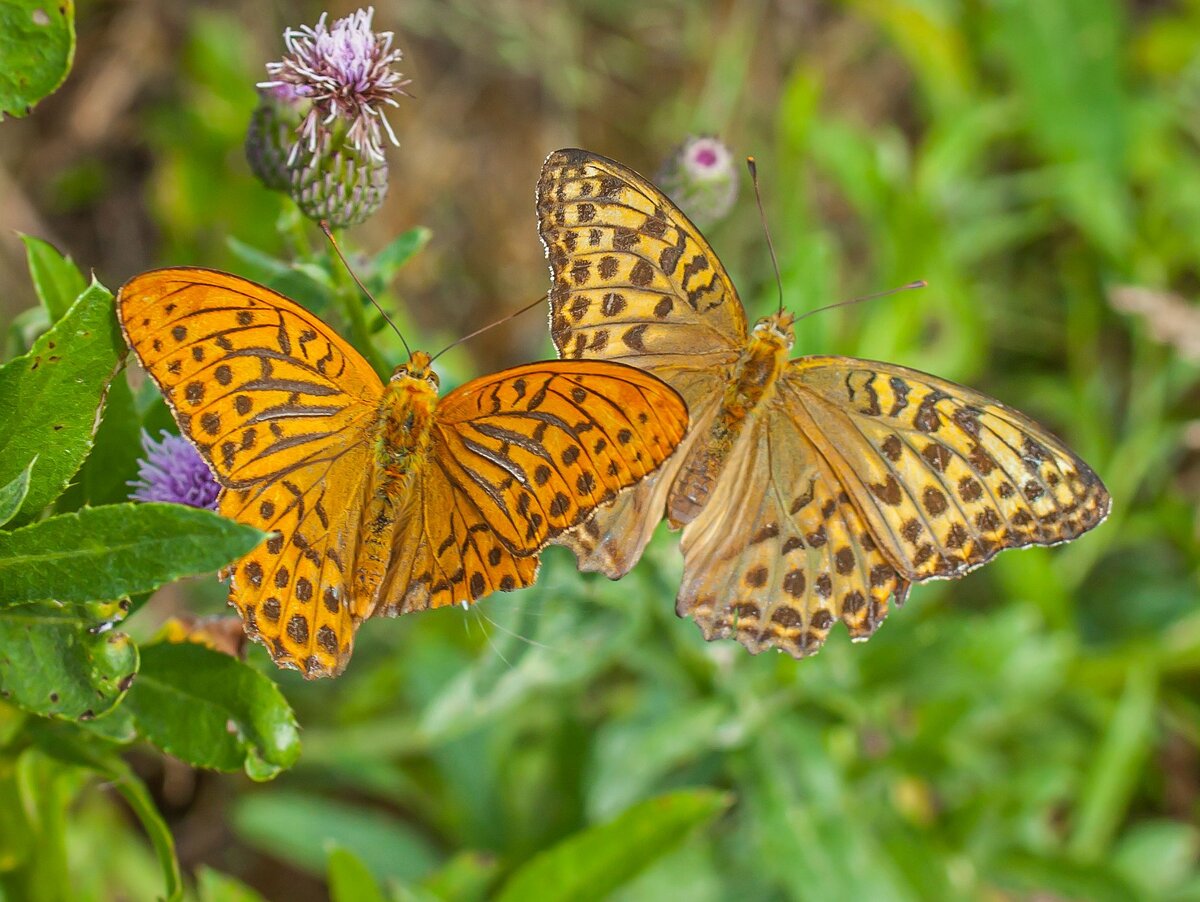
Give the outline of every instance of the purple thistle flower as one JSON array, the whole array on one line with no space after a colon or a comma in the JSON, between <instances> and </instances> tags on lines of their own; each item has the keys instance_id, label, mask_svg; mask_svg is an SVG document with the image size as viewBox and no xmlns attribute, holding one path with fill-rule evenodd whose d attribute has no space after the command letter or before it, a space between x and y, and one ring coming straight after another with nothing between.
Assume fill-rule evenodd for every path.
<instances>
[{"instance_id":1,"label":"purple thistle flower","mask_svg":"<svg viewBox=\"0 0 1200 902\"><path fill-rule=\"evenodd\" d=\"M258 88L278 90L291 87L296 97L307 99L312 104L298 130L300 138L293 146L287 163L293 165L304 143L312 155L319 156L324 150L336 119L348 123L346 138L355 149L374 160L383 160L381 128L394 146L399 143L381 108L382 103L398 107L394 94L408 95L402 88L411 82L391 67L402 59L402 51L391 48L393 37L391 32L374 33L371 28L373 7L335 21L332 28L326 27L327 13L322 13L317 25L285 30L284 37L288 52L281 61L266 64L272 80L259 83Z\"/></svg>"},{"instance_id":2,"label":"purple thistle flower","mask_svg":"<svg viewBox=\"0 0 1200 902\"><path fill-rule=\"evenodd\" d=\"M138 461L138 480L127 483L134 490L130 495L131 499L141 501L172 502L216 511L220 488L204 460L192 445L184 438L161 431L161 440L157 442L143 429L142 442L145 456Z\"/></svg>"}]
</instances>

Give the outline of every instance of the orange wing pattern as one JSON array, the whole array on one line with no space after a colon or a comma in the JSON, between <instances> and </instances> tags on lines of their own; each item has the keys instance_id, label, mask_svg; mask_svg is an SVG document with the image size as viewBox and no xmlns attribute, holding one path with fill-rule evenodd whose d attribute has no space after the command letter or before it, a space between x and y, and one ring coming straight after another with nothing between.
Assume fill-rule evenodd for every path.
<instances>
[{"instance_id":1,"label":"orange wing pattern","mask_svg":"<svg viewBox=\"0 0 1200 902\"><path fill-rule=\"evenodd\" d=\"M567 149L553 153L545 160L537 190L538 227L551 268L551 335L562 358L608 359L631 363L668 381L683 397L693 414L693 431L698 430L702 412L719 397L746 342L746 319L735 289L704 237L679 209L649 182L617 163L586 151ZM582 570L597 570L615 579L635 565L661 516L660 493L664 499L682 459L682 451L660 473L640 484L632 493L555 541L575 550Z\"/></svg>"},{"instance_id":2,"label":"orange wing pattern","mask_svg":"<svg viewBox=\"0 0 1200 902\"><path fill-rule=\"evenodd\" d=\"M418 352L385 388L363 359L325 325L292 301L237 277L200 269L172 269L143 274L122 288L118 306L126 337L170 404L183 433L196 445L221 483L220 513L276 534L232 567L231 599L243 617L247 634L265 644L277 663L315 677L340 673L350 657L355 629L367 617L475 600L488 592L526 587L535 579L540 548L661 465L688 428L686 406L673 388L640 370L614 363L551 362L516 368L466 384L438 403L428 356Z\"/></svg>"},{"instance_id":3,"label":"orange wing pattern","mask_svg":"<svg viewBox=\"0 0 1200 902\"><path fill-rule=\"evenodd\" d=\"M120 291L117 310L127 339L171 407L183 432L197 447L224 488L218 505L221 514L277 534L232 567L231 600L243 616L248 634L266 644L278 664L303 669L308 676L340 672L350 654L354 626L371 601L352 592L349 575L356 553L360 513L372 462L367 440L383 388L378 378L362 358L319 319L281 295L237 277L204 269L181 268L152 271L131 279Z\"/></svg>"},{"instance_id":4,"label":"orange wing pattern","mask_svg":"<svg viewBox=\"0 0 1200 902\"><path fill-rule=\"evenodd\" d=\"M379 596L386 614L471 601L496 589L506 591L531 584L537 571L535 555L552 538L575 525L663 464L687 430L687 408L676 392L660 380L631 367L610 363L552 361L517 367L469 383L450 393L438 406L432 458L422 477L421 506L395 538L394 555L405 563L392 567Z\"/></svg>"},{"instance_id":5,"label":"orange wing pattern","mask_svg":"<svg viewBox=\"0 0 1200 902\"><path fill-rule=\"evenodd\" d=\"M546 158L536 192L539 230L551 268L551 334L561 357L620 360L655 372L660 368L710 371L736 362L746 338L745 314L735 289L704 237L677 207L651 184L620 164L581 150L560 150Z\"/></svg>"}]
</instances>

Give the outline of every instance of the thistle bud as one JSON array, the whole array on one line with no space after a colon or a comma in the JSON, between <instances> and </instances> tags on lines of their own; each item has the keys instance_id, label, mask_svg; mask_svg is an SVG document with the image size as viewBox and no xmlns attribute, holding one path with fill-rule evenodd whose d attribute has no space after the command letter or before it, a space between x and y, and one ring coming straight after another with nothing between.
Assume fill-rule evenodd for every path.
<instances>
[{"instance_id":1,"label":"thistle bud","mask_svg":"<svg viewBox=\"0 0 1200 902\"><path fill-rule=\"evenodd\" d=\"M385 158L374 159L361 153L347 143L336 150L332 150L321 156L311 156L305 153L290 170L287 190L305 215L314 221L327 220L333 228L349 227L364 221L382 205L388 186L388 166Z\"/></svg>"},{"instance_id":2,"label":"thistle bud","mask_svg":"<svg viewBox=\"0 0 1200 902\"><path fill-rule=\"evenodd\" d=\"M281 61L266 64L271 80L259 84L261 101L248 130L246 153L252 169L266 186L289 193L309 218L329 220L336 228L359 223L378 209L386 193L388 169L383 150L384 135L393 144L399 144L382 110L395 105L408 82L392 67L402 59L401 50L393 49L391 32L374 33L371 27L373 9L366 9L326 26L327 14L323 14L315 26L286 30L284 37L288 51Z\"/></svg>"},{"instance_id":3,"label":"thistle bud","mask_svg":"<svg viewBox=\"0 0 1200 902\"><path fill-rule=\"evenodd\" d=\"M291 180L288 162L291 155L297 132L306 115L311 103L297 94L289 85L272 88L259 88L260 101L253 114L248 128L244 149L249 166L257 178L269 189L288 192Z\"/></svg>"}]
</instances>

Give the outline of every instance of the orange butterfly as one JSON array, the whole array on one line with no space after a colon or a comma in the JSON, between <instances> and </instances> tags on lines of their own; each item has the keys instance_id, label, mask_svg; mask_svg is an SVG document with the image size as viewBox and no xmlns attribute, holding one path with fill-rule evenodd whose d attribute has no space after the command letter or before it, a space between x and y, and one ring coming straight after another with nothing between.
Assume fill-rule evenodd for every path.
<instances>
[{"instance_id":1,"label":"orange butterfly","mask_svg":"<svg viewBox=\"0 0 1200 902\"><path fill-rule=\"evenodd\" d=\"M886 614L890 597L902 604L912 582L961 576L1006 548L1063 543L1098 525L1109 512L1110 498L1099 477L1059 441L1024 415L965 387L905 367L844 357L812 356L790 360L794 316L782 310L747 329L744 310L729 277L702 235L662 192L623 165L586 151L567 149L548 156L538 186L539 228L552 269L551 332L561 357L626 361L656 374L678 389L691 408L692 428L667 465L611 506L557 540L575 550L582 568L618 578L636 563L664 511L672 527L682 527L683 576L676 613L695 618L706 639L733 636L754 653L773 646L800 657L816 652L839 618L857 640L870 636Z\"/></svg>"},{"instance_id":2,"label":"orange butterfly","mask_svg":"<svg viewBox=\"0 0 1200 902\"><path fill-rule=\"evenodd\" d=\"M339 674L350 657L355 629L363 619L476 600L495 590L509 591L532 584L538 568L537 553L550 541L662 464L687 430L687 409L675 391L653 376L622 364L554 361L519 366L466 383L441 399L429 355L418 350L385 386L363 358L327 325L292 301L264 287L229 274L196 268L154 270L131 279L118 294L118 315L127 340L167 400L184 435L197 447L223 487L218 510L231 518L276 534L233 566L230 598L243 617L247 634L265 644L278 665L300 669L308 678Z\"/></svg>"}]
</instances>

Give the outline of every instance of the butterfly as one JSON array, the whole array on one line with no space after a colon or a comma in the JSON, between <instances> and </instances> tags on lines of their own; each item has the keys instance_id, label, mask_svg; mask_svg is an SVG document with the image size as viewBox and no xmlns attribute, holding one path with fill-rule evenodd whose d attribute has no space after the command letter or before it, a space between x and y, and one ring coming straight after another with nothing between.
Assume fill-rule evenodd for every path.
<instances>
[{"instance_id":1,"label":"butterfly","mask_svg":"<svg viewBox=\"0 0 1200 902\"><path fill-rule=\"evenodd\" d=\"M165 397L184 436L195 445L221 484L219 513L273 534L265 543L230 567L230 601L240 612L248 635L266 646L276 663L313 677L338 675L348 663L357 626L365 619L473 601L496 590L509 591L534 583L541 548L665 462L687 429L687 408L675 390L644 371L615 362L551 361L514 367L464 384L441 398L429 354L416 350L385 385L361 355L312 313L272 290L230 274L198 268L147 271L126 283L118 293L118 315L126 339Z\"/></svg>"},{"instance_id":2,"label":"butterfly","mask_svg":"<svg viewBox=\"0 0 1200 902\"><path fill-rule=\"evenodd\" d=\"M783 310L750 326L730 277L700 232L661 191L629 168L588 151L566 148L548 156L536 191L539 228L551 268L551 334L560 356L568 359L621 361L654 373L677 389L690 406L691 429L667 464L619 500L555 541L574 549L582 568L619 578L637 561L661 517L682 531L683 574L675 610L696 620L706 639L733 637L755 653L774 646L798 658L816 652L839 619L855 640L870 637L887 613L890 599L902 604L913 582L962 576L1004 549L1067 542L1099 524L1110 510L1110 497L1098 476L1063 444L1028 417L971 389L902 366L838 356L791 357L794 316Z\"/></svg>"}]
</instances>

